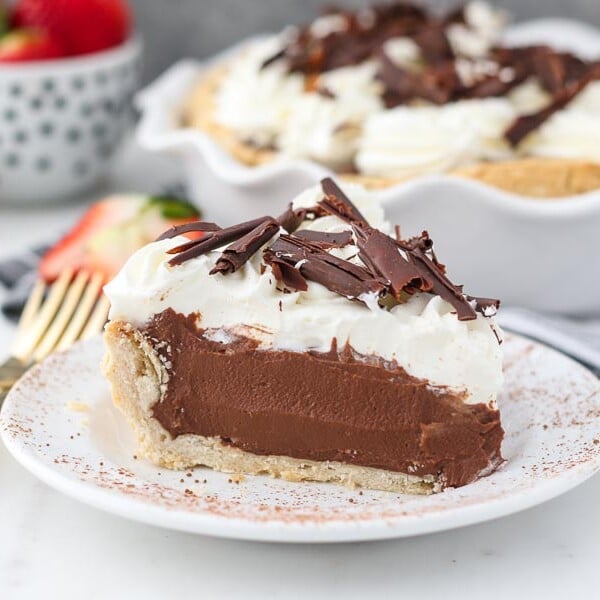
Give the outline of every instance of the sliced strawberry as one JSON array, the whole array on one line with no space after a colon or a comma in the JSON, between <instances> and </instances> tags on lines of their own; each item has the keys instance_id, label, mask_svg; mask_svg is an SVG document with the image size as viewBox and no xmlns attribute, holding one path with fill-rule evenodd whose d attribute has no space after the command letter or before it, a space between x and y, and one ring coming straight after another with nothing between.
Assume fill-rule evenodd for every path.
<instances>
[{"instance_id":1,"label":"sliced strawberry","mask_svg":"<svg viewBox=\"0 0 600 600\"><path fill-rule=\"evenodd\" d=\"M61 40L70 55L86 54L99 51L119 45L127 39L131 26L130 12L126 0L17 0L12 13L12 24L19 27L36 27L44 30Z\"/></svg>"},{"instance_id":2,"label":"sliced strawberry","mask_svg":"<svg viewBox=\"0 0 600 600\"><path fill-rule=\"evenodd\" d=\"M169 227L197 220L198 212L193 206L181 200L167 197L152 197L132 195L110 197L93 205L71 231L43 256L39 269L40 277L49 283L56 279L65 268L70 267L76 272L82 270L102 273L105 281L111 280L132 253L142 246L154 240Z\"/></svg>"},{"instance_id":3,"label":"sliced strawberry","mask_svg":"<svg viewBox=\"0 0 600 600\"><path fill-rule=\"evenodd\" d=\"M18 29L9 32L0 38L0 62L17 62L43 60L54 59L64 57L66 53L60 42L47 32L35 29Z\"/></svg>"}]
</instances>

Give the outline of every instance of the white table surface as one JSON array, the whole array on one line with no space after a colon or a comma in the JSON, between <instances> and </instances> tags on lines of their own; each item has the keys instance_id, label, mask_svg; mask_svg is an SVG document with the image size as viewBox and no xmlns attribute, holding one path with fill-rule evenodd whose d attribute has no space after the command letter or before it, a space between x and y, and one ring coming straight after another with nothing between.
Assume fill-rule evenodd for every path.
<instances>
[{"instance_id":1,"label":"white table surface","mask_svg":"<svg viewBox=\"0 0 600 600\"><path fill-rule=\"evenodd\" d=\"M127 598L131 600L161 598L367 598L382 595L392 598L496 599L545 598L599 598L600 524L600 477L595 477L572 492L536 508L497 521L430 536L386 542L336 545L279 545L229 541L172 532L130 522L83 505L48 488L17 464L0 443L0 598L14 600L48 598ZM0 206L0 258L33 244L54 238L82 209L74 205L23 211ZM130 148L108 186L151 191L174 172L172 165L152 162ZM6 355L14 328L0 317L0 358Z\"/></svg>"}]
</instances>

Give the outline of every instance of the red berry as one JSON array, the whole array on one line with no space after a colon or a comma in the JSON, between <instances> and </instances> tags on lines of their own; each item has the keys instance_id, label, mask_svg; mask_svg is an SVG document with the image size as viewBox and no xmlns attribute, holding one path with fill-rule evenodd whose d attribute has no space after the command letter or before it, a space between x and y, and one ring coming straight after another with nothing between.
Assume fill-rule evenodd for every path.
<instances>
[{"instance_id":1,"label":"red berry","mask_svg":"<svg viewBox=\"0 0 600 600\"><path fill-rule=\"evenodd\" d=\"M22 27L35 27L47 31L61 41L70 55L77 55L91 53L107 49L123 43L129 35L131 23L130 12L125 0L18 0L14 7L11 20L14 25Z\"/></svg>"},{"instance_id":2,"label":"red berry","mask_svg":"<svg viewBox=\"0 0 600 600\"><path fill-rule=\"evenodd\" d=\"M8 33L0 38L0 62L16 62L55 59L56 58L64 57L66 53L60 42L44 31L33 29L16 29Z\"/></svg>"},{"instance_id":3,"label":"red berry","mask_svg":"<svg viewBox=\"0 0 600 600\"><path fill-rule=\"evenodd\" d=\"M40 263L39 274L46 282L50 283L57 279L61 272L69 266L76 272L82 270L102 274L104 280L108 281L117 273L129 256L141 246L154 240L169 227L197 220L199 212L186 202L177 199L165 197L149 197L134 195L122 195L109 197L92 205L75 226L53 247L45 254ZM187 235L190 239L201 238L201 234L192 233Z\"/></svg>"}]
</instances>

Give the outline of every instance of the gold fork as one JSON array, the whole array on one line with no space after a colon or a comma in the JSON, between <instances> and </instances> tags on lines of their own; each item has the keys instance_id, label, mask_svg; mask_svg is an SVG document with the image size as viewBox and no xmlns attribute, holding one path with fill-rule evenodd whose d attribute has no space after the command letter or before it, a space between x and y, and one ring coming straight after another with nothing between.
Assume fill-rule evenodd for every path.
<instances>
[{"instance_id":1,"label":"gold fork","mask_svg":"<svg viewBox=\"0 0 600 600\"><path fill-rule=\"evenodd\" d=\"M75 272L67 267L53 284L49 285L39 279L30 294L21 316L9 359L0 366L0 406L14 383L33 364L40 361L54 351L64 350L76 341L88 339L101 331L107 319L109 307L108 299L101 293L104 282L103 274L84 271Z\"/></svg>"}]
</instances>

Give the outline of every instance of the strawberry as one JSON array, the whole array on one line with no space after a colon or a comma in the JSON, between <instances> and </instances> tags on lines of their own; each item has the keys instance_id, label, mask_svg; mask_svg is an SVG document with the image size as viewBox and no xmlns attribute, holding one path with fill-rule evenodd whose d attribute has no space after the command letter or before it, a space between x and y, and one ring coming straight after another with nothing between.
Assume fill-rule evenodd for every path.
<instances>
[{"instance_id":1,"label":"strawberry","mask_svg":"<svg viewBox=\"0 0 600 600\"><path fill-rule=\"evenodd\" d=\"M142 246L154 240L169 227L197 220L199 211L185 201L167 197L151 197L136 195L122 195L109 197L91 206L74 228L43 256L39 268L40 277L49 283L53 282L65 268L71 267L76 271L84 269L90 271L102 273L105 281L111 280L132 253ZM189 237L198 237L197 233Z\"/></svg>"},{"instance_id":2,"label":"strawberry","mask_svg":"<svg viewBox=\"0 0 600 600\"><path fill-rule=\"evenodd\" d=\"M60 43L49 34L41 30L29 29L17 29L9 32L0 38L0 62L17 62L56 59L65 56L65 52Z\"/></svg>"},{"instance_id":3,"label":"strawberry","mask_svg":"<svg viewBox=\"0 0 600 600\"><path fill-rule=\"evenodd\" d=\"M116 46L124 42L130 33L131 21L130 11L125 0L17 0L12 13L12 23L19 27L36 27L44 30L61 40L70 56L96 52Z\"/></svg>"}]
</instances>

